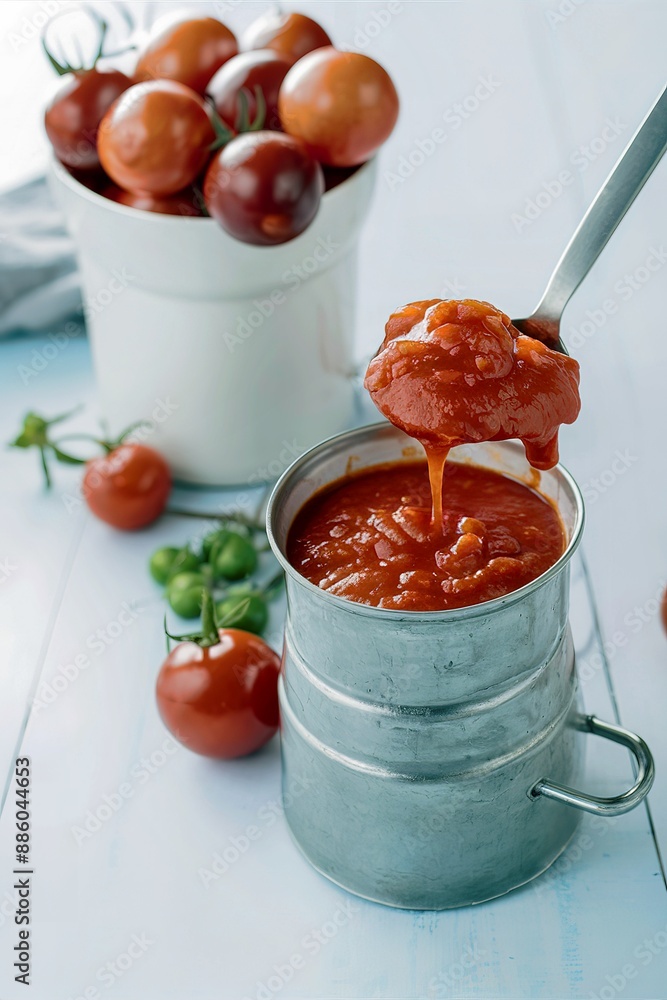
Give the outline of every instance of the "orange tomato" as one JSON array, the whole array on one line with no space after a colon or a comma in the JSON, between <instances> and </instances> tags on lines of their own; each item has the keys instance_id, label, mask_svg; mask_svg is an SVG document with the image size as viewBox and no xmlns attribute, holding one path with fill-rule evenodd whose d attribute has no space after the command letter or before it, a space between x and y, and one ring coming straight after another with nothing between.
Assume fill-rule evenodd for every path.
<instances>
[{"instance_id":1,"label":"orange tomato","mask_svg":"<svg viewBox=\"0 0 667 1000\"><path fill-rule=\"evenodd\" d=\"M330 166L347 167L358 165L368 159L390 135L398 118L399 98L389 74L374 60L362 54L339 51L332 47L318 49L305 56L291 68L284 80L279 95L278 107L281 124L286 132L302 141L315 159Z\"/></svg>"},{"instance_id":2,"label":"orange tomato","mask_svg":"<svg viewBox=\"0 0 667 1000\"><path fill-rule=\"evenodd\" d=\"M242 40L244 50L270 49L294 63L306 54L318 48L332 45L329 35L316 21L305 15L293 12L283 13L277 10L270 10L252 23L245 33Z\"/></svg>"},{"instance_id":3,"label":"orange tomato","mask_svg":"<svg viewBox=\"0 0 667 1000\"><path fill-rule=\"evenodd\" d=\"M101 164L111 179L126 190L145 192L156 195L173 195L193 182L208 160L215 133L204 101L188 86L168 80L158 80L134 85L113 104L101 122L98 135L98 152Z\"/></svg>"},{"instance_id":4,"label":"orange tomato","mask_svg":"<svg viewBox=\"0 0 667 1000\"><path fill-rule=\"evenodd\" d=\"M207 84L216 71L239 50L235 36L222 22L210 17L191 18L183 14L166 16L158 20L154 26L147 44L141 53L134 74L136 80L140 82L155 79L169 79L187 85L203 96Z\"/></svg>"}]
</instances>

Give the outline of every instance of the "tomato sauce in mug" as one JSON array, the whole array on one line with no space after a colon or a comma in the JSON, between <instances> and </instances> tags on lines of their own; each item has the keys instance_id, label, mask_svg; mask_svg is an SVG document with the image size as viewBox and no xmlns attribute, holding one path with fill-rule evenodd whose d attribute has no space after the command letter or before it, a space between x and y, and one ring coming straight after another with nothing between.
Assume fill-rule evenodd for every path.
<instances>
[{"instance_id":1,"label":"tomato sauce in mug","mask_svg":"<svg viewBox=\"0 0 667 1000\"><path fill-rule=\"evenodd\" d=\"M428 462L397 463L360 472L331 485L312 498L297 515L288 535L287 557L300 574L327 591L356 602L384 608L414 611L436 611L473 605L510 593L537 578L556 562L565 549L565 535L558 513L545 498L524 484L487 469L446 461L451 448L459 444L520 438L528 460L537 469L551 469L558 461L558 426L575 421L580 408L578 362L517 331L508 316L487 303L474 300L431 300L412 303L393 314L387 323L383 345L368 367L365 384L380 411L394 424L423 444Z\"/></svg>"},{"instance_id":2,"label":"tomato sauce in mug","mask_svg":"<svg viewBox=\"0 0 667 1000\"><path fill-rule=\"evenodd\" d=\"M558 514L548 501L522 483L481 467L448 462L444 474L444 507L442 531L434 531L431 518L431 492L427 464L423 461L377 466L342 479L312 497L297 515L288 535L287 554L290 564L311 582L332 593L364 605L413 611L433 611L468 606L507 594L541 575L558 559L565 549L565 534Z\"/></svg>"}]
</instances>

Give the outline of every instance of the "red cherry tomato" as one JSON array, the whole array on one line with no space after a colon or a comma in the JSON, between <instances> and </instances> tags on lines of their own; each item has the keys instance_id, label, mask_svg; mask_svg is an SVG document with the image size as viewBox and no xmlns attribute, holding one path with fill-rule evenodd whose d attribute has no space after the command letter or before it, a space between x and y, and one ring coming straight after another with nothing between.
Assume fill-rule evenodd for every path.
<instances>
[{"instance_id":1,"label":"red cherry tomato","mask_svg":"<svg viewBox=\"0 0 667 1000\"><path fill-rule=\"evenodd\" d=\"M203 217L204 213L201 206L201 196L194 188L190 187L171 195L166 196L152 195L148 193L127 191L113 184L108 184L100 193L105 197L120 204L143 211L175 216L192 217Z\"/></svg>"},{"instance_id":2,"label":"red cherry tomato","mask_svg":"<svg viewBox=\"0 0 667 1000\"><path fill-rule=\"evenodd\" d=\"M280 86L291 65L290 61L272 50L266 49L241 53L230 60L214 75L207 88L207 93L212 97L217 111L221 118L231 126L235 126L240 112L239 92L243 89L247 98L249 118L251 122L255 120L257 114L256 87L260 87L266 108L263 128L277 130L281 129L277 108Z\"/></svg>"},{"instance_id":3,"label":"red cherry tomato","mask_svg":"<svg viewBox=\"0 0 667 1000\"><path fill-rule=\"evenodd\" d=\"M371 58L358 53L344 52L328 47L310 53L293 66L284 80L279 97L279 115L285 132L303 141L316 159L325 164L342 167L358 165L367 160L390 135L398 118L399 102L393 82L385 70Z\"/></svg>"},{"instance_id":4,"label":"red cherry tomato","mask_svg":"<svg viewBox=\"0 0 667 1000\"><path fill-rule=\"evenodd\" d=\"M129 443L120 445L107 455L88 461L81 489L91 512L110 525L123 530L135 530L151 523L164 511L171 487L170 470L165 460L157 451L142 444Z\"/></svg>"},{"instance_id":5,"label":"red cherry tomato","mask_svg":"<svg viewBox=\"0 0 667 1000\"><path fill-rule=\"evenodd\" d=\"M272 10L261 16L249 26L242 39L243 50L272 49L294 63L306 54L318 48L332 45L329 35L316 21L305 15L297 13L282 13L277 10Z\"/></svg>"},{"instance_id":6,"label":"red cherry tomato","mask_svg":"<svg viewBox=\"0 0 667 1000\"><path fill-rule=\"evenodd\" d=\"M61 78L60 85L45 110L45 129L58 159L67 166L75 170L94 170L100 166L96 143L99 125L105 113L118 97L132 85L132 81L118 70L93 69L69 73Z\"/></svg>"},{"instance_id":7,"label":"red cherry tomato","mask_svg":"<svg viewBox=\"0 0 667 1000\"><path fill-rule=\"evenodd\" d=\"M101 163L108 175L124 189L159 195L169 195L181 190L193 182L208 160L215 133L203 100L192 89L167 79L133 85L113 104L101 122L98 135L98 151Z\"/></svg>"},{"instance_id":8,"label":"red cherry tomato","mask_svg":"<svg viewBox=\"0 0 667 1000\"><path fill-rule=\"evenodd\" d=\"M193 641L182 642L173 649L164 662L157 678L156 692L158 708L162 720L174 737L190 750L209 757L228 759L244 756L260 748L277 732L279 717L277 684L280 670L280 658L267 644L253 634L232 628L219 630L220 643L203 648Z\"/></svg>"},{"instance_id":9,"label":"red cherry tomato","mask_svg":"<svg viewBox=\"0 0 667 1000\"><path fill-rule=\"evenodd\" d=\"M213 75L224 63L239 51L235 35L223 24L215 18L207 17L192 18L181 13L176 15L166 15L155 23L148 42L139 57L134 75L136 80L169 79L187 85L201 95L205 92L206 86Z\"/></svg>"},{"instance_id":10,"label":"red cherry tomato","mask_svg":"<svg viewBox=\"0 0 667 1000\"><path fill-rule=\"evenodd\" d=\"M204 198L209 212L229 234L244 242L259 245L274 245L291 240L305 230L317 213L324 185L321 167L297 140L278 132L261 131L238 135L214 156L204 179Z\"/></svg>"}]
</instances>

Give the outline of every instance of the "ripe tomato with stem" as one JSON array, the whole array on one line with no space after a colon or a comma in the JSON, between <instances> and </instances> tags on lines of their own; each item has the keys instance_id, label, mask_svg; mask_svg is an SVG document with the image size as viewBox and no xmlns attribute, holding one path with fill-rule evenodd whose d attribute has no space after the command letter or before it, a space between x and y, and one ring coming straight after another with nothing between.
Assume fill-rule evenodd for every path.
<instances>
[{"instance_id":1,"label":"ripe tomato with stem","mask_svg":"<svg viewBox=\"0 0 667 1000\"><path fill-rule=\"evenodd\" d=\"M263 129L281 130L277 107L280 87L292 63L289 59L270 49L260 49L239 54L223 65L212 78L207 87L207 93L211 98L220 117L229 125L238 130L244 113L253 121L257 118L259 109L255 89L260 88L265 107ZM247 111L240 97L241 92L245 95L247 102Z\"/></svg>"},{"instance_id":2,"label":"ripe tomato with stem","mask_svg":"<svg viewBox=\"0 0 667 1000\"><path fill-rule=\"evenodd\" d=\"M159 672L156 685L156 698L160 716L172 735L187 748L198 754L219 759L232 759L250 754L264 745L276 734L279 724L278 685L281 658L258 636L236 628L225 628L225 617L217 622L213 599L206 589L202 596L202 629L200 633L168 637L181 640L168 654Z\"/></svg>"},{"instance_id":3,"label":"ripe tomato with stem","mask_svg":"<svg viewBox=\"0 0 667 1000\"><path fill-rule=\"evenodd\" d=\"M139 442L127 441L128 436L145 422L134 425L116 439L111 441L83 433L73 433L53 439L51 429L75 414L76 410L48 419L34 412L27 413L20 432L10 445L21 449L36 448L39 452L47 488L52 485L49 466L51 458L66 464L86 466L81 489L82 495L92 513L114 527L125 530L134 530L150 524L164 511L171 488L171 474L167 463L159 452ZM88 459L74 455L64 448L70 440L91 440L104 451L101 456Z\"/></svg>"},{"instance_id":4,"label":"ripe tomato with stem","mask_svg":"<svg viewBox=\"0 0 667 1000\"><path fill-rule=\"evenodd\" d=\"M44 118L45 130L57 157L65 166L75 171L92 171L98 169L100 164L97 148L97 138L100 122L109 108L132 84L132 80L117 69L99 67L98 63L104 54L104 45L109 25L91 9L86 12L95 22L98 32L98 46L89 66L72 66L64 59L57 59L48 46L45 38L42 39L42 47L49 62L60 78L59 85L46 106Z\"/></svg>"}]
</instances>

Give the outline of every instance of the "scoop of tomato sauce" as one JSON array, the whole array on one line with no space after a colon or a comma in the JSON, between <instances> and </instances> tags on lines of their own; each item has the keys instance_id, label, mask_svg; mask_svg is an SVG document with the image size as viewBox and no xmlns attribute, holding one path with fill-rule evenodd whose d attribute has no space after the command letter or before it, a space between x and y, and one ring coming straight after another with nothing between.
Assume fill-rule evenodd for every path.
<instances>
[{"instance_id":1,"label":"scoop of tomato sauce","mask_svg":"<svg viewBox=\"0 0 667 1000\"><path fill-rule=\"evenodd\" d=\"M459 444L518 438L524 443L527 459L536 469L549 469L558 462L558 426L575 421L580 410L578 362L517 331L508 316L486 302L474 300L433 300L412 302L393 314L386 325L384 342L367 370L365 384L379 410L394 424L423 443L432 462L437 451L443 465L449 448Z\"/></svg>"},{"instance_id":2,"label":"scoop of tomato sauce","mask_svg":"<svg viewBox=\"0 0 667 1000\"><path fill-rule=\"evenodd\" d=\"M344 478L312 497L298 513L288 536L287 555L291 564L311 582L332 593L355 602L385 608L413 611L436 611L472 605L504 595L532 581L548 569L564 552L565 536L558 513L545 498L522 483L481 467L448 462L445 468L442 531L434 531L431 519L431 493L427 464L423 461L380 466Z\"/></svg>"},{"instance_id":3,"label":"scoop of tomato sauce","mask_svg":"<svg viewBox=\"0 0 667 1000\"><path fill-rule=\"evenodd\" d=\"M459 444L515 438L523 440L529 462L537 469L549 469L558 462L558 429L561 423L573 423L579 412L579 364L573 359L552 350L543 343L518 332L507 315L485 302L474 300L429 300L411 303L394 313L386 324L384 342L368 368L365 384L377 406L390 421L424 443L449 448Z\"/></svg>"}]
</instances>

